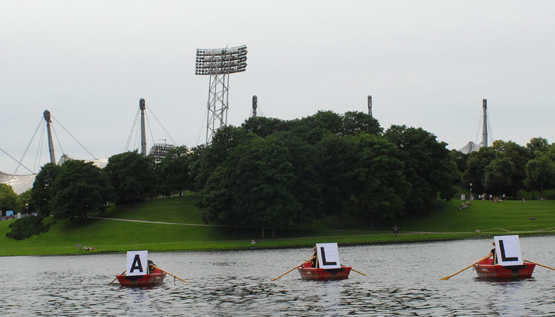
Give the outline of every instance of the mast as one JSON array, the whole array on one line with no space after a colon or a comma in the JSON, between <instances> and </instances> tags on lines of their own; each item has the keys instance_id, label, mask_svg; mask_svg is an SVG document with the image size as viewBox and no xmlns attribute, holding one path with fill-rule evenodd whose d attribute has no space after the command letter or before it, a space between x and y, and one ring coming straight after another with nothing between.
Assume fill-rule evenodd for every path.
<instances>
[{"instance_id":1,"label":"mast","mask_svg":"<svg viewBox=\"0 0 555 317\"><path fill-rule=\"evenodd\" d=\"M145 113L146 108L145 101L142 97L140 100L141 120L141 153L143 156L147 156L146 139L145 115Z\"/></svg>"},{"instance_id":2,"label":"mast","mask_svg":"<svg viewBox=\"0 0 555 317\"><path fill-rule=\"evenodd\" d=\"M370 95L368 95L368 115L371 116L372 116L372 96Z\"/></svg>"},{"instance_id":3,"label":"mast","mask_svg":"<svg viewBox=\"0 0 555 317\"><path fill-rule=\"evenodd\" d=\"M255 118L257 117L257 96L255 95L253 95L252 100L252 110L253 112L252 117Z\"/></svg>"},{"instance_id":4,"label":"mast","mask_svg":"<svg viewBox=\"0 0 555 317\"><path fill-rule=\"evenodd\" d=\"M483 121L482 138L482 142L483 146L487 147L488 145L488 139L487 120L487 99L483 99Z\"/></svg>"},{"instance_id":5,"label":"mast","mask_svg":"<svg viewBox=\"0 0 555 317\"><path fill-rule=\"evenodd\" d=\"M51 129L51 115L49 111L45 110L43 114L44 118L47 123L47 130L48 142L50 158L51 163L56 164L55 154Z\"/></svg>"}]
</instances>

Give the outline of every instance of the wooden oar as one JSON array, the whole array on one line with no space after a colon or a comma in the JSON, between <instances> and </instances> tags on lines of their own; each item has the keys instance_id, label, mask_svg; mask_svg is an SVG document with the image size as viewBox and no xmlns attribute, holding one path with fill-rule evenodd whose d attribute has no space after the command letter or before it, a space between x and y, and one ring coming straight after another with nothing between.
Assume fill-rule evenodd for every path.
<instances>
[{"instance_id":1,"label":"wooden oar","mask_svg":"<svg viewBox=\"0 0 555 317\"><path fill-rule=\"evenodd\" d=\"M116 278L115 278L107 285L109 286L117 280L117 275ZM125 274L126 270L124 271L120 274L121 275Z\"/></svg>"},{"instance_id":2,"label":"wooden oar","mask_svg":"<svg viewBox=\"0 0 555 317\"><path fill-rule=\"evenodd\" d=\"M550 267L545 265L539 264L541 263L534 262L527 260L523 260L525 261L539 266L547 268L553 270L555 270L555 268Z\"/></svg>"},{"instance_id":3,"label":"wooden oar","mask_svg":"<svg viewBox=\"0 0 555 317\"><path fill-rule=\"evenodd\" d=\"M185 280L178 277L160 268L156 266L152 265L154 268L159 269L159 270L164 272L169 275L182 281L186 283L188 282L186 281Z\"/></svg>"},{"instance_id":4,"label":"wooden oar","mask_svg":"<svg viewBox=\"0 0 555 317\"><path fill-rule=\"evenodd\" d=\"M351 269L351 270L364 276L368 276L367 275L352 268Z\"/></svg>"},{"instance_id":5,"label":"wooden oar","mask_svg":"<svg viewBox=\"0 0 555 317\"><path fill-rule=\"evenodd\" d=\"M273 279L270 280L273 281L274 281L289 273L306 263L310 261L312 261L313 258L310 259L296 266L290 270L283 274Z\"/></svg>"},{"instance_id":6,"label":"wooden oar","mask_svg":"<svg viewBox=\"0 0 555 317\"><path fill-rule=\"evenodd\" d=\"M466 270L471 267L475 264L488 258L492 256L491 252L489 255L472 263L472 264L457 272L451 275L441 278L441 280L447 280L456 275Z\"/></svg>"}]
</instances>

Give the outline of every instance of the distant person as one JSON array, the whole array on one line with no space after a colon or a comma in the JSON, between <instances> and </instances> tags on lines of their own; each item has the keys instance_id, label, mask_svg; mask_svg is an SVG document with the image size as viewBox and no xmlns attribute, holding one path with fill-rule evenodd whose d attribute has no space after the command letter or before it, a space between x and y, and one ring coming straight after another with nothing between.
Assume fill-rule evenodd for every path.
<instances>
[{"instance_id":1,"label":"distant person","mask_svg":"<svg viewBox=\"0 0 555 317\"><path fill-rule=\"evenodd\" d=\"M151 260L148 260L148 274L151 274L155 271L156 267L155 263Z\"/></svg>"},{"instance_id":2,"label":"distant person","mask_svg":"<svg viewBox=\"0 0 555 317\"><path fill-rule=\"evenodd\" d=\"M317 256L317 246L314 246L313 250L314 250L312 257L310 261L312 262L312 265L310 265L314 268L317 268L318 267Z\"/></svg>"},{"instance_id":3,"label":"distant person","mask_svg":"<svg viewBox=\"0 0 555 317\"><path fill-rule=\"evenodd\" d=\"M490 251L490 255L494 257L493 258L492 264L494 265L498 264L496 253L495 244L495 242L492 242L492 245L495 247Z\"/></svg>"}]
</instances>

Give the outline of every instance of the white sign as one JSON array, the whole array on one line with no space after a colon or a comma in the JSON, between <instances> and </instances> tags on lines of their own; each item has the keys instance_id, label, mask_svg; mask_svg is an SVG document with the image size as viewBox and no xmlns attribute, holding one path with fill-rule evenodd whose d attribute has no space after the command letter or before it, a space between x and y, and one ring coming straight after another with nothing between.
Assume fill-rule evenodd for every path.
<instances>
[{"instance_id":1,"label":"white sign","mask_svg":"<svg viewBox=\"0 0 555 317\"><path fill-rule=\"evenodd\" d=\"M496 255L498 264L505 266L509 266L522 265L523 263L518 235L511 235L507 236L494 236L495 243Z\"/></svg>"},{"instance_id":2,"label":"white sign","mask_svg":"<svg viewBox=\"0 0 555 317\"><path fill-rule=\"evenodd\" d=\"M131 276L144 275L148 273L148 251L127 251L127 271L126 275Z\"/></svg>"},{"instance_id":3,"label":"white sign","mask_svg":"<svg viewBox=\"0 0 555 317\"><path fill-rule=\"evenodd\" d=\"M338 247L337 243L324 243L320 244L316 244L319 267L325 269L334 269L341 268L340 263L339 256Z\"/></svg>"}]
</instances>

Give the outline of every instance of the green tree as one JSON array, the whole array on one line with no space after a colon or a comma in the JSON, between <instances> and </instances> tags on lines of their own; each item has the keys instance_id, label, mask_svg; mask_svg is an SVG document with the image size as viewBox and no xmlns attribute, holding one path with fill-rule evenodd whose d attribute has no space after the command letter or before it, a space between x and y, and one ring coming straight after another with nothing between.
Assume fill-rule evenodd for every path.
<instances>
[{"instance_id":1,"label":"green tree","mask_svg":"<svg viewBox=\"0 0 555 317\"><path fill-rule=\"evenodd\" d=\"M157 191L156 182L155 163L151 157L146 157L135 152L127 152L115 155L110 157L105 170L114 189L115 199L116 204L123 204L135 202L150 198L155 196Z\"/></svg>"},{"instance_id":2,"label":"green tree","mask_svg":"<svg viewBox=\"0 0 555 317\"><path fill-rule=\"evenodd\" d=\"M17 209L17 195L13 190L13 188L9 185L4 184L0 184L0 210L5 211L10 211L8 210L16 211Z\"/></svg>"},{"instance_id":3,"label":"green tree","mask_svg":"<svg viewBox=\"0 0 555 317\"><path fill-rule=\"evenodd\" d=\"M51 203L52 213L56 218L78 218L82 219L87 218L88 212L95 211L100 211L104 209L112 194L109 182L107 176L97 167L90 162L86 163L82 161L74 160L69 160L63 164L53 186L53 198Z\"/></svg>"},{"instance_id":4,"label":"green tree","mask_svg":"<svg viewBox=\"0 0 555 317\"><path fill-rule=\"evenodd\" d=\"M402 160L404 163L404 175L406 180L411 186L406 210L410 213L421 213L429 209L431 205L435 202L439 193L442 199L451 199L454 192L453 188L453 184L456 179L456 167L451 159L445 142L438 142L434 135L420 128L412 128L404 126L397 126L393 125L385 133L386 138L396 145L402 155Z\"/></svg>"},{"instance_id":5,"label":"green tree","mask_svg":"<svg viewBox=\"0 0 555 317\"><path fill-rule=\"evenodd\" d=\"M36 176L31 191L30 209L37 211L41 215L45 217L50 215L52 212L51 204L54 193L53 192L53 186L56 179L60 172L61 167L52 163L48 163L44 165Z\"/></svg>"},{"instance_id":6,"label":"green tree","mask_svg":"<svg viewBox=\"0 0 555 317\"><path fill-rule=\"evenodd\" d=\"M190 181L190 160L191 153L186 146L182 146L171 149L158 165L157 167L160 191L168 196L172 192L179 192L179 196L182 196L184 190L191 189L193 187Z\"/></svg>"},{"instance_id":7,"label":"green tree","mask_svg":"<svg viewBox=\"0 0 555 317\"><path fill-rule=\"evenodd\" d=\"M531 139L529 143L527 143L526 148L529 149L531 153L541 152L541 153L545 154L549 151L550 147L549 143L548 143L547 139L538 137L536 137Z\"/></svg>"},{"instance_id":8,"label":"green tree","mask_svg":"<svg viewBox=\"0 0 555 317\"><path fill-rule=\"evenodd\" d=\"M327 135L318 145L318 157L315 163L320 185L321 193L321 200L317 205L323 214L334 216L337 220L337 224L341 227L343 224L343 219L351 206L350 199L353 194L354 179L356 166L359 159L355 138L347 138L334 135Z\"/></svg>"},{"instance_id":9,"label":"green tree","mask_svg":"<svg viewBox=\"0 0 555 317\"><path fill-rule=\"evenodd\" d=\"M402 215L405 208L405 203L410 190L410 185L404 177L404 164L401 159L402 155L396 146L383 137L370 135L362 133L357 136L354 141L357 147L358 159L354 171L351 175L353 184L353 192L350 200L353 205L356 217L369 223L373 230L376 219L391 218Z\"/></svg>"},{"instance_id":10,"label":"green tree","mask_svg":"<svg viewBox=\"0 0 555 317\"><path fill-rule=\"evenodd\" d=\"M271 136L267 138L258 137L247 140L240 145L230 154L225 163L218 166L208 179L205 190L201 194L200 206L203 210L203 219L227 225L237 225L261 228L263 237L266 228L274 229L288 225L302 206L295 197L295 179L289 151L283 142L278 138Z\"/></svg>"},{"instance_id":11,"label":"green tree","mask_svg":"<svg viewBox=\"0 0 555 317\"><path fill-rule=\"evenodd\" d=\"M500 195L513 188L514 188L511 177L515 172L515 165L508 157L500 156L491 161L486 167L484 176L485 186L487 191L497 193L497 195Z\"/></svg>"},{"instance_id":12,"label":"green tree","mask_svg":"<svg viewBox=\"0 0 555 317\"><path fill-rule=\"evenodd\" d=\"M244 140L255 136L251 133L247 133L244 129L231 126L226 126L217 130L210 145L205 147L198 151L201 155L195 160L193 162L195 188L200 189L204 188L207 181L210 176L215 170L219 166L225 162L229 154Z\"/></svg>"},{"instance_id":13,"label":"green tree","mask_svg":"<svg viewBox=\"0 0 555 317\"><path fill-rule=\"evenodd\" d=\"M474 192L479 193L486 193L485 176L485 170L486 168L496 156L495 151L490 147L482 147L476 152L472 152L468 154L468 158L465 170L462 177L462 182L464 186L468 186L471 182L473 186Z\"/></svg>"},{"instance_id":14,"label":"green tree","mask_svg":"<svg viewBox=\"0 0 555 317\"><path fill-rule=\"evenodd\" d=\"M553 186L555 183L555 163L552 161L545 154L539 156L534 159L530 160L526 165L526 177L524 181L525 186L529 189L534 189L540 191L540 196L544 197L543 193L545 188L549 186Z\"/></svg>"},{"instance_id":15,"label":"green tree","mask_svg":"<svg viewBox=\"0 0 555 317\"><path fill-rule=\"evenodd\" d=\"M499 158L500 156L508 158L514 164L514 169L509 177L510 177L510 186L507 186L505 190L514 197L516 196L517 192L523 188L526 175L525 166L528 161L533 158L533 154L530 150L511 141L506 141L498 140L493 143L492 147L496 153L496 158Z\"/></svg>"},{"instance_id":16,"label":"green tree","mask_svg":"<svg viewBox=\"0 0 555 317\"><path fill-rule=\"evenodd\" d=\"M362 132L374 135L379 135L383 133L383 130L380 126L377 120L371 116L365 113L361 112L356 112L352 111L350 112L346 112L342 117L342 124L341 135L345 136L348 135L354 136Z\"/></svg>"}]
</instances>

